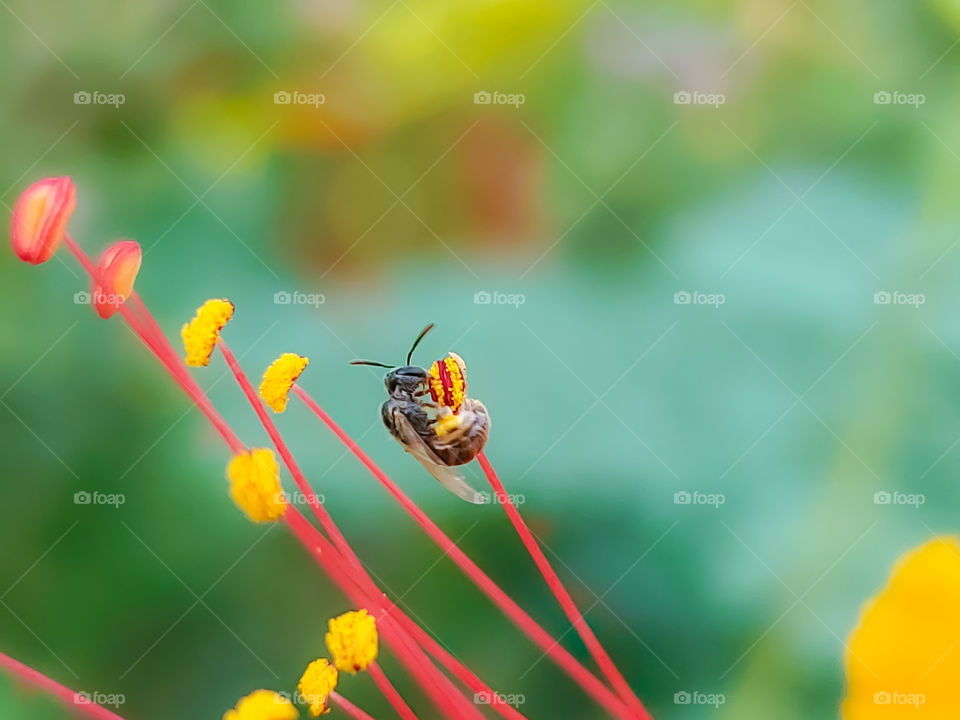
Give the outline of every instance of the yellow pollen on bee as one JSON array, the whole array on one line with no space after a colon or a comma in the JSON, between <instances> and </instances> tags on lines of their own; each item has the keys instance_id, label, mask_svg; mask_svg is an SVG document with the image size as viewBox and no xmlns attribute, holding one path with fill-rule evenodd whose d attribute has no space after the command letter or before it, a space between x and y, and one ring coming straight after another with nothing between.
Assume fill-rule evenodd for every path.
<instances>
[{"instance_id":1,"label":"yellow pollen on bee","mask_svg":"<svg viewBox=\"0 0 960 720\"><path fill-rule=\"evenodd\" d=\"M295 720L299 717L299 713L291 701L278 693L267 690L258 690L239 700L235 708L227 711L223 716L223 720Z\"/></svg>"},{"instance_id":2,"label":"yellow pollen on bee","mask_svg":"<svg viewBox=\"0 0 960 720\"><path fill-rule=\"evenodd\" d=\"M232 499L244 512L251 521L258 523L272 522L282 517L286 509L286 502L280 481L277 463L273 452L266 448L256 448L236 454L227 467L227 476L231 484L230 490Z\"/></svg>"},{"instance_id":3,"label":"yellow pollen on bee","mask_svg":"<svg viewBox=\"0 0 960 720\"><path fill-rule=\"evenodd\" d=\"M460 423L459 416L451 414L438 419L435 425L435 433L439 436L443 436L457 429Z\"/></svg>"},{"instance_id":4,"label":"yellow pollen on bee","mask_svg":"<svg viewBox=\"0 0 960 720\"><path fill-rule=\"evenodd\" d=\"M193 319L182 327L181 334L186 352L186 364L195 367L201 367L209 365L210 359L217 341L223 328L232 317L234 312L234 306L228 299L209 299L197 311Z\"/></svg>"},{"instance_id":5,"label":"yellow pollen on bee","mask_svg":"<svg viewBox=\"0 0 960 720\"><path fill-rule=\"evenodd\" d=\"M309 363L308 358L291 353L284 353L271 364L264 373L259 390L260 396L274 412L281 413L285 411L290 390Z\"/></svg>"},{"instance_id":6,"label":"yellow pollen on bee","mask_svg":"<svg viewBox=\"0 0 960 720\"><path fill-rule=\"evenodd\" d=\"M358 611L351 611L329 620L325 641L333 659L333 664L341 671L353 674L366 669L378 656L378 636L375 619L362 609Z\"/></svg>"},{"instance_id":7,"label":"yellow pollen on bee","mask_svg":"<svg viewBox=\"0 0 960 720\"><path fill-rule=\"evenodd\" d=\"M320 658L310 663L303 674L298 685L298 690L300 695L308 705L311 716L317 717L330 711L327 702L331 692L337 687L339 673L337 669L324 658Z\"/></svg>"}]
</instances>

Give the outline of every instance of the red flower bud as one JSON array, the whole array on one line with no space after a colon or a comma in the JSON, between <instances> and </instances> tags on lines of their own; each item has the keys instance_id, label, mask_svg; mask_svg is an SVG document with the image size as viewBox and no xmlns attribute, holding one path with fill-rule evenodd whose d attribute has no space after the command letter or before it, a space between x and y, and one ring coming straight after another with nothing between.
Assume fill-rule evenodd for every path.
<instances>
[{"instance_id":1,"label":"red flower bud","mask_svg":"<svg viewBox=\"0 0 960 720\"><path fill-rule=\"evenodd\" d=\"M76 199L76 189L70 177L45 178L33 184L22 193L14 207L11 229L12 246L18 257L25 262L36 265L47 261L55 252L64 234L67 222L75 207Z\"/></svg>"},{"instance_id":2,"label":"red flower bud","mask_svg":"<svg viewBox=\"0 0 960 720\"><path fill-rule=\"evenodd\" d=\"M103 318L108 318L113 315L132 293L136 277L141 265L142 253L139 244L132 240L122 240L109 247L100 257L97 268L97 276L102 284L94 284L92 301L97 313Z\"/></svg>"}]
</instances>

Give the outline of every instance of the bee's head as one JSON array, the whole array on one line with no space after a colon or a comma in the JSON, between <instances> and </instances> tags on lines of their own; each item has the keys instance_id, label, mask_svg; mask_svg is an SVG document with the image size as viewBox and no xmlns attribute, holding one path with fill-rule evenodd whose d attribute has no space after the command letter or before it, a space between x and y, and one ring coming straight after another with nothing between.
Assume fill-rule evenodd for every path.
<instances>
[{"instance_id":1,"label":"bee's head","mask_svg":"<svg viewBox=\"0 0 960 720\"><path fill-rule=\"evenodd\" d=\"M426 391L428 372L424 368L410 365L412 354L421 340L433 327L432 322L421 332L414 342L407 356L406 365L402 366L393 366L382 363L365 360L355 360L350 364L359 365L368 365L387 368L390 370L385 379L385 383L388 393L392 396L422 395Z\"/></svg>"},{"instance_id":2,"label":"bee's head","mask_svg":"<svg viewBox=\"0 0 960 720\"><path fill-rule=\"evenodd\" d=\"M427 371L423 368L409 365L398 367L393 369L386 375L385 382L387 391L391 396L398 395L412 395L427 382Z\"/></svg>"}]
</instances>

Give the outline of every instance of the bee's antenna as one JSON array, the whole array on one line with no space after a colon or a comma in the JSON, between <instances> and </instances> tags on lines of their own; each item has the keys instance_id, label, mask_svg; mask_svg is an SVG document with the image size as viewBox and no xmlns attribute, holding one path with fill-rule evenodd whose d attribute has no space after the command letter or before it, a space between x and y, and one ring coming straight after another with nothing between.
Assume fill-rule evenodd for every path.
<instances>
[{"instance_id":1,"label":"bee's antenna","mask_svg":"<svg viewBox=\"0 0 960 720\"><path fill-rule=\"evenodd\" d=\"M354 360L349 363L352 365L364 365L381 367L391 369L395 366L393 366L377 362L364 360Z\"/></svg>"},{"instance_id":2,"label":"bee's antenna","mask_svg":"<svg viewBox=\"0 0 960 720\"><path fill-rule=\"evenodd\" d=\"M425 335L434 328L434 323L430 323L422 330L414 342L408 354L407 359L407 365L409 365L411 361L413 352L416 348Z\"/></svg>"}]
</instances>

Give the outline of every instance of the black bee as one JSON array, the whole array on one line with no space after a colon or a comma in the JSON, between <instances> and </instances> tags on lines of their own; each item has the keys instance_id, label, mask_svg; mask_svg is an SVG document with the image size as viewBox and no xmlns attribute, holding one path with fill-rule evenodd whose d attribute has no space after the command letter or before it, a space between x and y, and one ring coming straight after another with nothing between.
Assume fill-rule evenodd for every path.
<instances>
[{"instance_id":1,"label":"black bee","mask_svg":"<svg viewBox=\"0 0 960 720\"><path fill-rule=\"evenodd\" d=\"M385 380L388 398L381 408L381 417L390 434L431 473L446 488L468 502L479 504L485 503L485 496L471 488L453 467L469 463L483 448L489 435L490 421L486 407L478 400L466 397L466 370L462 359L452 353L436 362L428 369L411 365L412 354L425 335L435 326L431 323L418 335L409 352L404 366L392 366L377 362L356 360L350 364L389 368Z\"/></svg>"}]
</instances>

